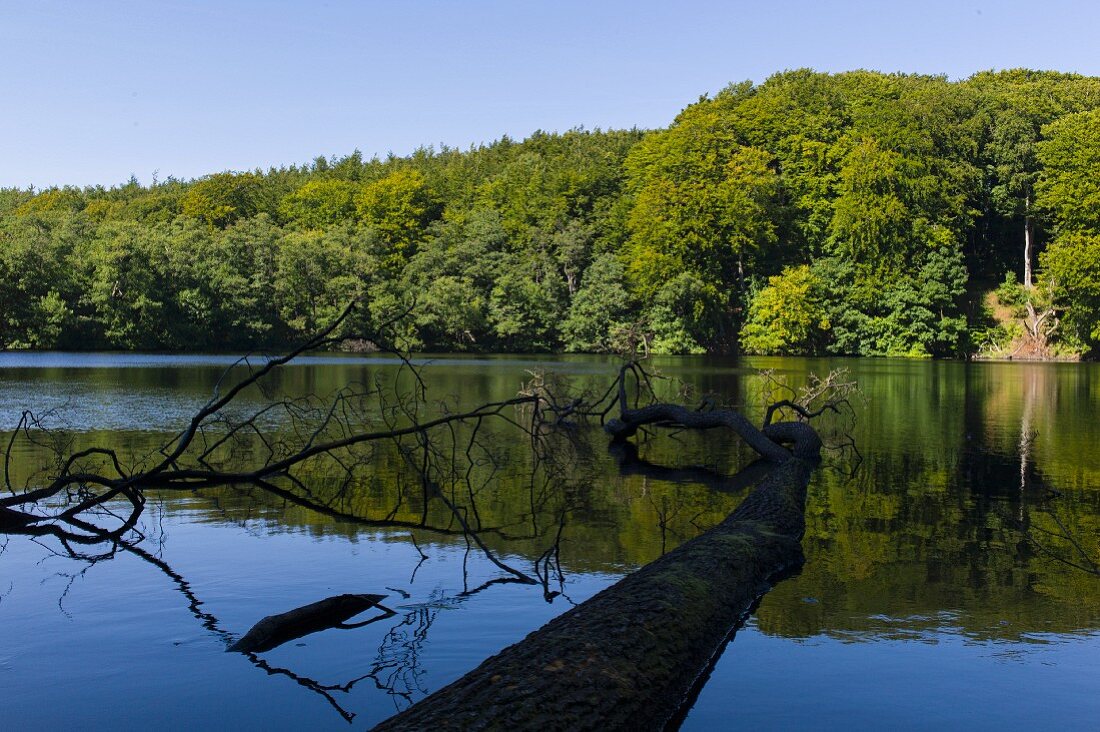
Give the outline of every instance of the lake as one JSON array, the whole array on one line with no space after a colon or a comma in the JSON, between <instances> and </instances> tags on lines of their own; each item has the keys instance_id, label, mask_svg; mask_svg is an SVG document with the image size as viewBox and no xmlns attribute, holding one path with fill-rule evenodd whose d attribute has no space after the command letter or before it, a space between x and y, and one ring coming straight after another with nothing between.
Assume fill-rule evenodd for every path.
<instances>
[{"instance_id":1,"label":"lake","mask_svg":"<svg viewBox=\"0 0 1100 732\"><path fill-rule=\"evenodd\" d=\"M441 474L440 495L451 496L491 556L464 534L441 499L419 493L401 449L379 445L355 471L355 482L340 482L329 464L304 477L303 487L332 511L327 516L252 486L150 494L139 528L142 539L127 549L94 548L75 560L53 539L0 535L0 670L7 728L367 728L454 680L489 656L628 573L722 520L749 491L742 481L727 480L753 458L726 434L664 435L641 441L637 457L610 451L598 425L544 441L538 449L506 423L492 422L472 442L461 434L447 439L469 453L438 455L467 469ZM809 486L803 569L771 590L728 644L683 722L682 728L1004 729L1025 727L1095 730L1100 706L1100 365L897 361L893 359L655 358L663 394L715 394L761 421L764 368L793 386L840 366L860 385L853 418L823 425L833 446ZM66 430L60 450L107 445L135 465L174 435L207 399L231 357L109 354L0 353L0 435L7 446L24 408L46 415L46 423ZM573 390L597 389L613 380L618 365L609 357L423 356L427 401L419 406L421 417L512 397L536 373L554 374ZM251 657L226 648L262 618L341 593L377 593L392 613L372 623L312 633ZM269 399L329 394L349 383L368 391L412 388L390 358L323 354L302 358L278 374L268 394L246 392L241 409L259 409ZM53 446L19 439L11 452L13 483L35 485L50 469ZM258 425L272 436L294 433L294 412L273 410ZM247 463L265 449L257 437L230 458ZM535 585L498 581L513 576L492 560L539 580ZM378 406L374 419L401 421L400 410Z\"/></svg>"}]
</instances>

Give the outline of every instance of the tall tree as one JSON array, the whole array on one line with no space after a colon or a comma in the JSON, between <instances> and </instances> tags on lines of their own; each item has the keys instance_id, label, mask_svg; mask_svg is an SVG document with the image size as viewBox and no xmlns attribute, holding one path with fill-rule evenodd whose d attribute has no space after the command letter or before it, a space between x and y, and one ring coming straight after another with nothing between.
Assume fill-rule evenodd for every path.
<instances>
[{"instance_id":1,"label":"tall tree","mask_svg":"<svg viewBox=\"0 0 1100 732\"><path fill-rule=\"evenodd\" d=\"M1067 308L1067 321L1074 334L1092 350L1100 347L1100 172L1100 109L1064 116L1043 129L1045 139L1038 145L1038 156L1044 168L1036 188L1038 204L1052 219L1056 236L1042 260L1053 291L1062 305Z\"/></svg>"},{"instance_id":2,"label":"tall tree","mask_svg":"<svg viewBox=\"0 0 1100 732\"><path fill-rule=\"evenodd\" d=\"M774 214L780 185L771 154L758 148L741 145L731 123L707 101L688 109L669 130L651 135L637 146L625 162L634 199L628 222L630 234L626 247L627 271L642 298L653 303L658 292L679 274L689 274L699 286L687 289L700 298L690 310L706 314L707 328L692 335L697 345L710 350L729 350L735 346L738 314L748 278L776 240Z\"/></svg>"},{"instance_id":3,"label":"tall tree","mask_svg":"<svg viewBox=\"0 0 1100 732\"><path fill-rule=\"evenodd\" d=\"M1002 72L985 72L974 75L965 85L978 91L979 115L983 128L981 157L984 163L990 215L1015 228L1022 244L1023 285L1029 290L1034 284L1034 266L1037 260L1036 186L1041 170L1037 149L1043 126L1062 116L1100 105L1100 80L1069 74L1014 69ZM1000 222L994 221L992 227L995 232Z\"/></svg>"}]
</instances>

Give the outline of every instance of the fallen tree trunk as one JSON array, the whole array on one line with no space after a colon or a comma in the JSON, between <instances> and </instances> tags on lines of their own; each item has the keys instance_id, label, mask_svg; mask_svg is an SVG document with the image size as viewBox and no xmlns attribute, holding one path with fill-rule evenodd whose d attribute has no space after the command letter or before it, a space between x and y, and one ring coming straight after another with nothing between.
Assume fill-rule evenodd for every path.
<instances>
[{"instance_id":1,"label":"fallen tree trunk","mask_svg":"<svg viewBox=\"0 0 1100 732\"><path fill-rule=\"evenodd\" d=\"M679 429L729 428L776 467L725 521L561 616L449 686L382 725L380 729L456 728L461 729L654 729L663 727L678 709L731 630L776 576L800 564L806 486L821 444L815 431L804 423L769 423L776 408L786 407L808 419L816 414L787 400L770 406L761 430L737 412L656 404L630 410L624 382L627 372L649 381L634 363L622 368L618 385L620 416L605 427L619 443L646 425ZM332 344L334 331L351 312L350 306L333 324L295 350L255 368L244 358L249 374L222 392L221 384L184 430L164 445L150 468L134 472L124 468L116 450L95 446L65 456L58 447L56 473L47 485L16 490L10 470L18 434L38 446L67 442L36 440L38 432L50 436L38 417L25 411L4 453L4 486L11 495L0 497L0 531L35 536L53 535L72 558L89 558L73 547L118 542L137 529L149 488L193 490L229 485L252 485L316 512L365 525L402 525L455 534L453 526L430 526L426 507L420 522L411 524L389 517L379 520L348 513L315 499L296 471L313 459L339 464L350 486L357 468L370 462L370 444L392 440L420 479L424 505L438 496L469 540L484 550L489 560L521 581L535 581L497 560L431 477L443 465L457 485L463 478L428 433L450 431L451 448L459 448L453 426L467 423L475 435L464 442L468 459L482 421L496 417L523 428L531 439L577 415L606 417L615 402L598 411L612 391L587 407L579 399L563 406L546 389L418 423L416 411L425 398L420 374L402 357L420 386L413 397L379 401L385 429L375 428L376 418L358 405L373 391L351 385L339 390L324 409L309 400L273 402L240 420L227 417L233 399L303 352ZM349 600L345 595L264 619L234 647L270 673L285 673L327 699L350 721L329 692L352 688L325 686L263 663L255 654L303 633L339 624L352 616L348 602L363 604L371 595ZM268 440L257 424L276 407L293 423L292 441ZM251 455L253 433L266 448L257 464L237 466L238 453ZM528 406L532 422L525 427L505 414L506 408ZM132 505L129 515L119 515L106 504L121 497ZM96 520L110 521L113 530L96 524Z\"/></svg>"},{"instance_id":2,"label":"fallen tree trunk","mask_svg":"<svg viewBox=\"0 0 1100 732\"><path fill-rule=\"evenodd\" d=\"M769 586L769 580L801 564L806 488L821 444L808 425L769 425L769 438L795 443L791 452L773 443L786 457L769 448L765 453L779 464L726 520L567 612L485 662L465 676L378 726L376 730L460 729L465 730L525 729L554 730L607 729L662 729L686 701L697 679L720 649L730 630ZM649 423L695 420L687 410L674 412L637 414ZM719 416L713 426L734 426Z\"/></svg>"},{"instance_id":3,"label":"fallen tree trunk","mask_svg":"<svg viewBox=\"0 0 1100 732\"><path fill-rule=\"evenodd\" d=\"M227 650L245 653L258 653L267 651L312 633L336 627L359 627L393 615L393 611L378 605L387 596L374 594L344 594L324 599L283 613L269 616L262 619ZM345 625L345 621L373 607L379 607L385 614L350 626Z\"/></svg>"},{"instance_id":4,"label":"fallen tree trunk","mask_svg":"<svg viewBox=\"0 0 1100 732\"><path fill-rule=\"evenodd\" d=\"M793 456L813 460L820 454L821 442L815 430L806 422L784 422L766 425L761 431L739 412L732 410L698 411L671 404L655 404L637 409L624 409L620 418L609 420L604 429L612 436L613 441L621 442L635 435L638 429L646 425L652 425L678 429L698 429L703 430L724 427L732 430L765 459L777 463L785 462ZM789 450L779 443L791 443L793 447Z\"/></svg>"}]
</instances>

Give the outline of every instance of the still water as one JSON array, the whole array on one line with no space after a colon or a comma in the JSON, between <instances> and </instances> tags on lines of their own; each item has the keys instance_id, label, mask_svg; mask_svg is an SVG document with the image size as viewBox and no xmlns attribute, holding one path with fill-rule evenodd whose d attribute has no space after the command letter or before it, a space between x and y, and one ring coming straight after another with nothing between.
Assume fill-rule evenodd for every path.
<instances>
[{"instance_id":1,"label":"still water","mask_svg":"<svg viewBox=\"0 0 1100 732\"><path fill-rule=\"evenodd\" d=\"M101 551L96 561L74 560L50 540L0 535L0 671L6 728L366 728L452 681L493 653L724 517L747 493L743 483L725 480L752 457L721 434L664 436L642 443L638 462L610 453L597 427L554 445L549 464L505 425L487 425L459 498L484 529L478 536L498 561L544 581L535 585L486 582L509 576L458 531L416 529L416 521L455 528L436 500L418 504L409 494L401 456L379 447L352 487L335 490L321 473L309 488L344 514L397 521L372 526L317 514L252 488L150 496L136 550ZM726 648L682 725L686 729L843 728L847 729L1024 728L1096 729L1100 706L1100 366L1060 364L977 364L872 360L682 358L657 360L669 396L686 383L761 417L762 368L796 386L839 365L860 383L854 421L833 423L833 443L852 437L858 448L831 451L809 487L804 568L772 590ZM206 399L231 358L74 354L0 354L0 435L6 446L23 409L33 409L67 431L63 450L107 444L133 465L173 435ZM512 397L533 372L556 373L575 390L609 384L617 365L605 358L435 357L424 371L429 400L421 416ZM251 658L225 649L261 618L342 593L382 593L393 615L364 626L313 633ZM350 382L392 388L394 362L374 357L314 356L285 368L267 394L248 392L240 409L260 408L268 397L329 393ZM49 470L50 448L17 441L11 471L19 485L32 484ZM274 433L285 427L274 413L261 426Z\"/></svg>"}]
</instances>

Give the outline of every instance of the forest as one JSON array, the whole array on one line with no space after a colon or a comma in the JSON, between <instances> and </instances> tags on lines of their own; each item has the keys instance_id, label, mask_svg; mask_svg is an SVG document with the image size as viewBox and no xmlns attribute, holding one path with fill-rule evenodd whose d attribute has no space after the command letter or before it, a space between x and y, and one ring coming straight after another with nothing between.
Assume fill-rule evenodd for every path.
<instances>
[{"instance_id":1,"label":"forest","mask_svg":"<svg viewBox=\"0 0 1100 732\"><path fill-rule=\"evenodd\" d=\"M407 156L366 159L359 152L288 167L104 186L0 189L0 349L228 351L286 347L330 320L353 298L367 304L357 316L363 333L405 311L403 347L427 351L825 354L878 356L1079 358L1100 353L1100 78L1024 70L979 72L967 79L860 71L830 74L804 69L777 73L761 84L735 83L686 107L666 129L538 131L520 142L507 137L466 150L424 147Z\"/></svg>"}]
</instances>

